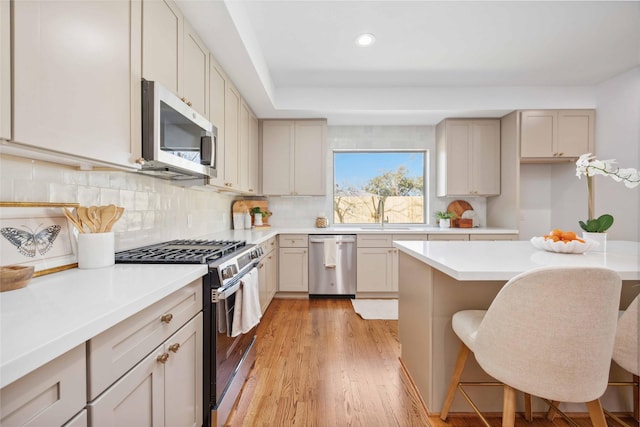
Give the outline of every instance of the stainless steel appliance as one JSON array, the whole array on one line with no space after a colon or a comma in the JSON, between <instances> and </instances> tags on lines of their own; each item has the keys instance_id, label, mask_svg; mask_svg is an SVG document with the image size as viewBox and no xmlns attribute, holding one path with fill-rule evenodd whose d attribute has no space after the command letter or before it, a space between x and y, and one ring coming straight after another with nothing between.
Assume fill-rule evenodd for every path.
<instances>
[{"instance_id":1,"label":"stainless steel appliance","mask_svg":"<svg viewBox=\"0 0 640 427\"><path fill-rule=\"evenodd\" d=\"M356 292L356 235L309 235L309 297L354 297ZM332 258L329 267L325 255L325 245L332 245L327 249L329 257ZM335 253L331 254L334 249Z\"/></svg>"},{"instance_id":2,"label":"stainless steel appliance","mask_svg":"<svg viewBox=\"0 0 640 427\"><path fill-rule=\"evenodd\" d=\"M175 263L184 264L197 263L208 264L209 272L203 279L203 405L203 426L208 427L216 427L224 425L255 360L255 327L246 333L232 337L235 297L241 279L258 265L263 255L262 248L239 241L191 240L175 240L172 241L116 253L116 263Z\"/></svg>"},{"instance_id":3,"label":"stainless steel appliance","mask_svg":"<svg viewBox=\"0 0 640 427\"><path fill-rule=\"evenodd\" d=\"M138 160L142 167L141 172L160 178L174 180L191 180L195 178L204 178L215 177L217 173L216 168L217 129L204 117L199 114L188 104L158 82L142 80L142 159Z\"/></svg>"}]
</instances>

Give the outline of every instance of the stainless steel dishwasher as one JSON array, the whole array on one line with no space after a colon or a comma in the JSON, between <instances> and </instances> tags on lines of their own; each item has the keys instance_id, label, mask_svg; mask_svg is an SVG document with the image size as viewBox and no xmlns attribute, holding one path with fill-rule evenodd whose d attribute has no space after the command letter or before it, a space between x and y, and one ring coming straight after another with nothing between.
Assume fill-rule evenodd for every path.
<instances>
[{"instance_id":1,"label":"stainless steel dishwasher","mask_svg":"<svg viewBox=\"0 0 640 427\"><path fill-rule=\"evenodd\" d=\"M356 291L356 235L309 235L309 297L337 297L354 298ZM325 252L325 244L328 245Z\"/></svg>"}]
</instances>

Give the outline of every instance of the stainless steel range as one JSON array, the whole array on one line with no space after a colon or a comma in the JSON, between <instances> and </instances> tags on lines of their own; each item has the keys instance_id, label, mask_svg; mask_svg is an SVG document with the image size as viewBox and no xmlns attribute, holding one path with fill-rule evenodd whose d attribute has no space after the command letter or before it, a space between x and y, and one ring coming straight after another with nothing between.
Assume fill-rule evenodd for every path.
<instances>
[{"instance_id":1,"label":"stainless steel range","mask_svg":"<svg viewBox=\"0 0 640 427\"><path fill-rule=\"evenodd\" d=\"M208 427L223 426L226 421L255 360L255 327L245 333L234 334L234 316L236 293L244 276L253 273L263 254L260 246L248 245L244 241L202 240L175 240L116 253L116 263L163 263L186 264L208 264L209 272L203 279L203 408L203 426Z\"/></svg>"}]
</instances>

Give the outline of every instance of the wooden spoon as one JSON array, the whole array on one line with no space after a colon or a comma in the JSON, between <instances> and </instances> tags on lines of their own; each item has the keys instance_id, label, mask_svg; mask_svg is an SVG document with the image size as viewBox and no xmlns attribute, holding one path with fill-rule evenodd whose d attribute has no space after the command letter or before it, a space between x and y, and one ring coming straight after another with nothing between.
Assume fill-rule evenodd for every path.
<instances>
[{"instance_id":1,"label":"wooden spoon","mask_svg":"<svg viewBox=\"0 0 640 427\"><path fill-rule=\"evenodd\" d=\"M84 229L82 224L78 219L72 212L65 208L63 208L64 215L68 218L75 227L80 233L84 233Z\"/></svg>"},{"instance_id":2,"label":"wooden spoon","mask_svg":"<svg viewBox=\"0 0 640 427\"><path fill-rule=\"evenodd\" d=\"M91 219L94 226L94 230L91 231L95 233L100 232L101 222L100 224L100 219L98 215L98 207L94 205L88 207L88 215L90 219Z\"/></svg>"},{"instance_id":3,"label":"wooden spoon","mask_svg":"<svg viewBox=\"0 0 640 427\"><path fill-rule=\"evenodd\" d=\"M77 208L78 217L82 224L87 226L88 227L90 232L96 232L96 228L94 223L92 219L90 217L88 212L88 208L83 206L81 206Z\"/></svg>"},{"instance_id":4,"label":"wooden spoon","mask_svg":"<svg viewBox=\"0 0 640 427\"><path fill-rule=\"evenodd\" d=\"M124 207L116 207L116 213L114 217L109 222L106 227L106 231L109 232L111 231L112 227L122 216L125 209Z\"/></svg>"},{"instance_id":5,"label":"wooden spoon","mask_svg":"<svg viewBox=\"0 0 640 427\"><path fill-rule=\"evenodd\" d=\"M100 219L100 232L107 232L107 228L109 224L115 217L117 213L117 207L112 204L105 206L101 206L98 210L98 216Z\"/></svg>"}]
</instances>

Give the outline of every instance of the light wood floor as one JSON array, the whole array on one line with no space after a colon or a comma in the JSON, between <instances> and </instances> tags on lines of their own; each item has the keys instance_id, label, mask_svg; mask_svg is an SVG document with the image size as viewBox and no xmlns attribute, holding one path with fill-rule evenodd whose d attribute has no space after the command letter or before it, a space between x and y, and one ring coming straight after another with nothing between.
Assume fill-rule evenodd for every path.
<instances>
[{"instance_id":1,"label":"light wood floor","mask_svg":"<svg viewBox=\"0 0 640 427\"><path fill-rule=\"evenodd\" d=\"M399 360L400 353L397 331L398 321L363 320L354 312L349 299L325 299L303 300L275 299L263 317L257 333L257 360L228 425L232 427L249 426L280 427L292 426L313 427L373 426L482 427L480 420L474 416L452 416L446 424L437 417L428 417L401 367ZM516 421L516 427L568 426L561 418L552 422L536 418L531 424L521 418ZM489 418L492 426L501 426L500 417ZM588 419L576 419L581 426L590 426ZM634 426L639 426L631 419L624 419Z\"/></svg>"}]
</instances>

